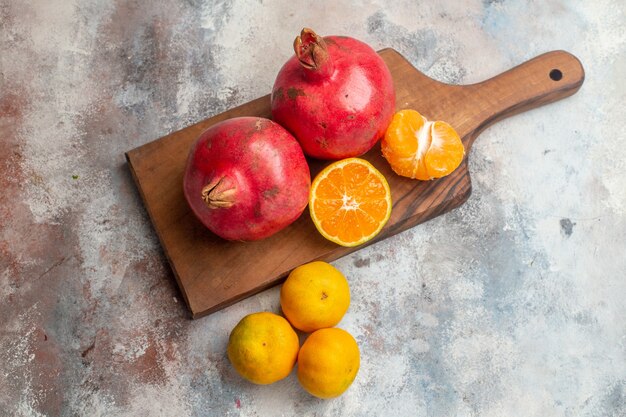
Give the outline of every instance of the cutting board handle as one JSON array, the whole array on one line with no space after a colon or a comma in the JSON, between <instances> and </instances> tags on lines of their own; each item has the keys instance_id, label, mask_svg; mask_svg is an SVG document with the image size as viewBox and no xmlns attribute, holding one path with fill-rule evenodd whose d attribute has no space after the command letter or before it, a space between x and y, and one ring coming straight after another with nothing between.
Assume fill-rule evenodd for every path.
<instances>
[{"instance_id":1,"label":"cutting board handle","mask_svg":"<svg viewBox=\"0 0 626 417\"><path fill-rule=\"evenodd\" d=\"M471 115L474 122L481 121L477 126L469 126L469 147L480 132L492 124L504 118L556 101L574 94L581 86L585 77L584 69L580 61L573 55L567 52L558 50L546 53L536 57L484 82L462 87L473 89L472 93L475 98L471 103L467 103L466 114Z\"/></svg>"}]
</instances>

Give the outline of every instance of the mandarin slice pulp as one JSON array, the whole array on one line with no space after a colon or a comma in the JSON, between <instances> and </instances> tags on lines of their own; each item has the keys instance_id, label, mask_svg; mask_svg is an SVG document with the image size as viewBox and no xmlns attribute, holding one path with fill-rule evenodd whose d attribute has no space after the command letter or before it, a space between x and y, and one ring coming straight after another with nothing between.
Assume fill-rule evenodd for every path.
<instances>
[{"instance_id":1,"label":"mandarin slice pulp","mask_svg":"<svg viewBox=\"0 0 626 417\"><path fill-rule=\"evenodd\" d=\"M348 158L330 164L317 175L312 184L309 202L309 208L313 222L321 234L329 240L343 246L356 246L368 241L378 234L390 217L392 205L390 188L384 176L371 163L359 158Z\"/></svg>"}]
</instances>

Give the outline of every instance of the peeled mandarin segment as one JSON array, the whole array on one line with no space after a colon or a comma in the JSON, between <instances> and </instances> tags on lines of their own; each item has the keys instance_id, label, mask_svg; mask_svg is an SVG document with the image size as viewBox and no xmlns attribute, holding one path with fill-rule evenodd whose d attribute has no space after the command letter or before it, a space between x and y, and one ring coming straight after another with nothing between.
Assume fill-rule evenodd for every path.
<instances>
[{"instance_id":1,"label":"peeled mandarin segment","mask_svg":"<svg viewBox=\"0 0 626 417\"><path fill-rule=\"evenodd\" d=\"M464 148L461 140L456 131L448 124L441 121L436 121L432 127L432 142L430 148L425 156L425 161L430 175L435 178L439 178L449 174L455 170L461 164L464 154Z\"/></svg>"},{"instance_id":2,"label":"peeled mandarin segment","mask_svg":"<svg viewBox=\"0 0 626 417\"><path fill-rule=\"evenodd\" d=\"M407 177L413 177L414 167L414 162L413 158L406 158L394 159L389 156L383 151L383 155L388 162L389 160L392 170L399 175Z\"/></svg>"},{"instance_id":3,"label":"peeled mandarin segment","mask_svg":"<svg viewBox=\"0 0 626 417\"><path fill-rule=\"evenodd\" d=\"M412 178L418 179L421 180L430 180L431 178L428 171L427 166L423 158L422 158L415 160L414 170L413 168Z\"/></svg>"},{"instance_id":4,"label":"peeled mandarin segment","mask_svg":"<svg viewBox=\"0 0 626 417\"><path fill-rule=\"evenodd\" d=\"M418 144L415 138L414 133L419 130L424 123L424 119L417 111L411 110L402 110L394 115L392 122L386 132L384 139L393 150L395 155L400 158L405 157L412 157L417 151Z\"/></svg>"},{"instance_id":5,"label":"peeled mandarin segment","mask_svg":"<svg viewBox=\"0 0 626 417\"><path fill-rule=\"evenodd\" d=\"M397 112L390 126L385 135L382 146L383 154L393 169L398 175L414 178L429 178L426 170L421 160L430 145L430 137L427 120L418 112L414 110L402 110Z\"/></svg>"}]
</instances>

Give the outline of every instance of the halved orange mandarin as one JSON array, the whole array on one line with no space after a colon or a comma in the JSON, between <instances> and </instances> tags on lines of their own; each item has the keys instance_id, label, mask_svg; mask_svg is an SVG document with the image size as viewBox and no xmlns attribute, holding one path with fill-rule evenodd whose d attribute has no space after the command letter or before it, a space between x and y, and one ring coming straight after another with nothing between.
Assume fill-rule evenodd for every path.
<instances>
[{"instance_id":1,"label":"halved orange mandarin","mask_svg":"<svg viewBox=\"0 0 626 417\"><path fill-rule=\"evenodd\" d=\"M340 245L350 247L359 245L368 241L377 235L389 219L392 207L391 192L385 177L370 163L360 158L350 158L333 162L318 174L313 181L310 193L309 208L312 219L319 232L327 239Z\"/></svg>"},{"instance_id":2,"label":"halved orange mandarin","mask_svg":"<svg viewBox=\"0 0 626 417\"><path fill-rule=\"evenodd\" d=\"M442 121L429 121L416 110L401 110L395 114L389 126L381 143L382 153L393 169L398 175L421 180L428 180L445 176L453 172L461 163L465 153L463 144L459 136L452 126Z\"/></svg>"}]
</instances>

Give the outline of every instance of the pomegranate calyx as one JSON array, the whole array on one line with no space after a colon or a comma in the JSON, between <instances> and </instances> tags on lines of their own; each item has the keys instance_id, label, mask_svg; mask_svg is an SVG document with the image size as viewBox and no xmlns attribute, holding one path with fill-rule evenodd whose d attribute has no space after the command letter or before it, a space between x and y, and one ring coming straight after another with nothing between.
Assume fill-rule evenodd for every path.
<instances>
[{"instance_id":1,"label":"pomegranate calyx","mask_svg":"<svg viewBox=\"0 0 626 417\"><path fill-rule=\"evenodd\" d=\"M212 180L201 189L201 197L209 209L228 208L234 205L236 200L236 187L230 183L230 181L225 180L225 177L221 177Z\"/></svg>"},{"instance_id":2,"label":"pomegranate calyx","mask_svg":"<svg viewBox=\"0 0 626 417\"><path fill-rule=\"evenodd\" d=\"M300 63L304 68L312 70L319 70L328 61L329 57L326 43L322 37L318 35L312 30L308 28L303 28L300 35L295 38L294 43L294 51Z\"/></svg>"}]
</instances>

